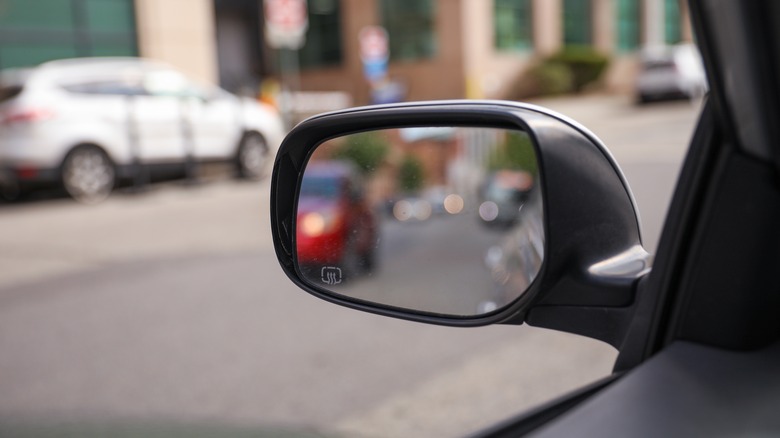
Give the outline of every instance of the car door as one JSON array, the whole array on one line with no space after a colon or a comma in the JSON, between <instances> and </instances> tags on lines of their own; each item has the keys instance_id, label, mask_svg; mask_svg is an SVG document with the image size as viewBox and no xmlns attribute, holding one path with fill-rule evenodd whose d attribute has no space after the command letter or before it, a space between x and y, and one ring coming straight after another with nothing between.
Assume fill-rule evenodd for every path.
<instances>
[{"instance_id":1,"label":"car door","mask_svg":"<svg viewBox=\"0 0 780 438\"><path fill-rule=\"evenodd\" d=\"M233 158L241 133L239 113L239 102L234 96L217 89L212 90L199 86L177 71L166 69L159 69L148 72L146 76L146 87L148 94L136 100L136 116L139 128L139 142L143 160L150 162L182 162L193 159L203 161Z\"/></svg>"},{"instance_id":2,"label":"car door","mask_svg":"<svg viewBox=\"0 0 780 438\"><path fill-rule=\"evenodd\" d=\"M234 158L238 147L242 132L240 105L239 99L220 89L215 88L209 89L192 85L193 95L187 98L185 118L190 127L194 145L195 157L202 161L225 160Z\"/></svg>"},{"instance_id":3,"label":"car door","mask_svg":"<svg viewBox=\"0 0 780 438\"><path fill-rule=\"evenodd\" d=\"M192 148L186 140L185 133L185 102L182 97L186 93L187 87L186 79L180 74L171 70L159 69L154 69L146 72L144 79L144 93L135 97L132 102L132 112L136 135L138 158L142 163L149 164L176 163L184 162L187 156L192 154Z\"/></svg>"},{"instance_id":4,"label":"car door","mask_svg":"<svg viewBox=\"0 0 780 438\"><path fill-rule=\"evenodd\" d=\"M122 75L82 75L77 78L67 78L57 84L68 93L67 108L67 118L60 136L62 141L71 145L83 142L93 142L103 148L116 165L124 165L130 162L134 152L130 132L132 128L131 114L132 102L142 91L141 84L141 75L131 71Z\"/></svg>"}]
</instances>

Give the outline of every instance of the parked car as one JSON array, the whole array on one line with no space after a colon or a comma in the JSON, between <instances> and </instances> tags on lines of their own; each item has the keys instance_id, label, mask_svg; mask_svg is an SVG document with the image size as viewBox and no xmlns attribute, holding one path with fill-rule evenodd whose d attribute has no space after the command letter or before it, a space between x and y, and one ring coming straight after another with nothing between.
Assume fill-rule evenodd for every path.
<instances>
[{"instance_id":1,"label":"parked car","mask_svg":"<svg viewBox=\"0 0 780 438\"><path fill-rule=\"evenodd\" d=\"M682 98L693 99L702 97L707 92L707 82L700 54L696 46L688 43L674 46L649 47L642 52L639 70L635 84L635 94L639 103L644 103L656 100L672 98Z\"/></svg>"},{"instance_id":2,"label":"parked car","mask_svg":"<svg viewBox=\"0 0 780 438\"><path fill-rule=\"evenodd\" d=\"M308 166L302 182L297 208L296 248L298 260L308 276L319 279L330 273L335 276L329 281L337 285L348 277L371 271L374 266L378 232L378 225L374 214L365 198L360 175L357 169L349 162L334 160L316 161Z\"/></svg>"},{"instance_id":3,"label":"parked car","mask_svg":"<svg viewBox=\"0 0 780 438\"><path fill-rule=\"evenodd\" d=\"M520 211L528 197L529 193L534 186L533 176L528 172L524 171L503 169L489 174L483 184L480 191L480 205L478 211L478 216L484 225L491 228L504 229L511 227L516 223L520 215Z\"/></svg>"},{"instance_id":4,"label":"parked car","mask_svg":"<svg viewBox=\"0 0 780 438\"><path fill-rule=\"evenodd\" d=\"M270 168L270 160L284 134L281 120L275 109L250 99L237 97L215 86L198 84L167 65L139 58L91 58L51 61L34 68L5 70L0 75L0 185L7 196L44 186L62 185L75 199L93 202L106 198L118 180L146 178L160 172L182 172L198 162L222 161L234 164L237 175L248 178L261 178Z\"/></svg>"},{"instance_id":5,"label":"parked car","mask_svg":"<svg viewBox=\"0 0 780 438\"><path fill-rule=\"evenodd\" d=\"M780 244L780 190L778 183L780 156L780 83L776 80L780 41L776 28L780 4L770 0L690 0L690 13L707 70L709 92L678 180L655 257L643 249L639 218L631 191L619 168L600 140L580 124L544 108L512 102L482 101L427 102L359 109L317 116L297 126L280 147L272 180L272 227L277 256L283 269L302 289L329 302L372 313L420 322L460 327L527 324L582 335L605 342L619 351L612 375L490 428L476 436L495 438L533 435L537 437L607 437L780 436L780 317ZM293 181L306 168L291 165L296 157L304 157L323 140L369 130L404 128L408 126L471 126L522 130L530 134L539 160L544 241L540 271L530 284L515 291L513 300L487 312L448 314L430 312L410 299L402 306L339 294L298 276L289 248L295 237L288 231L296 219L289 205L300 189ZM436 264L420 264L397 276L436 278L449 272L425 272ZM438 283L412 289L413 295L442 294ZM450 287L447 294L485 294L484 290ZM523 374L523 360L511 365ZM534 350L524 356L533 361Z\"/></svg>"},{"instance_id":6,"label":"parked car","mask_svg":"<svg viewBox=\"0 0 780 438\"><path fill-rule=\"evenodd\" d=\"M505 234L501 241L487 250L485 256L485 266L490 272L495 286L494 297L490 297L480 304L482 309L496 310L504 303L512 301L518 290L525 290L532 284L541 267L544 257L544 231L542 207L537 191L529 196L522 209L522 220L516 220L514 225Z\"/></svg>"}]
</instances>

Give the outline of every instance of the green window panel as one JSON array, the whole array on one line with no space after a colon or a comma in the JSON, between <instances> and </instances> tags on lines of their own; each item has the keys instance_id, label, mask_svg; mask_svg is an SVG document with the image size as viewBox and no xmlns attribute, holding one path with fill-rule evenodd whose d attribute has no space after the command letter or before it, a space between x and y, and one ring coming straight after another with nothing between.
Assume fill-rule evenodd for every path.
<instances>
[{"instance_id":1,"label":"green window panel","mask_svg":"<svg viewBox=\"0 0 780 438\"><path fill-rule=\"evenodd\" d=\"M70 58L78 56L74 47L70 45L55 45L18 46L11 46L3 45L0 49L0 60L3 68L23 67L32 66L54 59Z\"/></svg>"},{"instance_id":2,"label":"green window panel","mask_svg":"<svg viewBox=\"0 0 780 438\"><path fill-rule=\"evenodd\" d=\"M137 50L134 45L122 44L97 44L92 47L90 56L138 56Z\"/></svg>"},{"instance_id":3,"label":"green window panel","mask_svg":"<svg viewBox=\"0 0 780 438\"><path fill-rule=\"evenodd\" d=\"M628 51L632 51L638 48L640 44L640 0L617 0L616 9L617 15L616 19L617 49L624 52Z\"/></svg>"},{"instance_id":4,"label":"green window panel","mask_svg":"<svg viewBox=\"0 0 780 438\"><path fill-rule=\"evenodd\" d=\"M9 29L54 30L72 30L74 26L74 11L70 1L66 0L1 0L0 5L0 28Z\"/></svg>"},{"instance_id":5,"label":"green window panel","mask_svg":"<svg viewBox=\"0 0 780 438\"><path fill-rule=\"evenodd\" d=\"M388 32L390 56L390 60L413 60L433 57L437 51L437 41L435 29L435 2L431 0L381 0L381 10L382 24Z\"/></svg>"},{"instance_id":6,"label":"green window panel","mask_svg":"<svg viewBox=\"0 0 780 438\"><path fill-rule=\"evenodd\" d=\"M308 15L309 23L307 31L305 44L301 49L299 53L301 68L314 68L341 64L343 59L341 26L341 5L340 0L309 0L308 7Z\"/></svg>"},{"instance_id":7,"label":"green window panel","mask_svg":"<svg viewBox=\"0 0 780 438\"><path fill-rule=\"evenodd\" d=\"M91 56L129 56L138 55L133 0L0 0L0 68L30 66L54 59Z\"/></svg>"},{"instance_id":8,"label":"green window panel","mask_svg":"<svg viewBox=\"0 0 780 438\"><path fill-rule=\"evenodd\" d=\"M494 40L495 46L498 50L515 51L525 51L531 49L533 45L533 25L531 0L494 0Z\"/></svg>"},{"instance_id":9,"label":"green window panel","mask_svg":"<svg viewBox=\"0 0 780 438\"><path fill-rule=\"evenodd\" d=\"M592 45L592 12L590 0L564 0L563 5L563 34L564 45Z\"/></svg>"},{"instance_id":10,"label":"green window panel","mask_svg":"<svg viewBox=\"0 0 780 438\"><path fill-rule=\"evenodd\" d=\"M93 32L130 33L134 33L136 28L135 21L133 2L128 0L85 0L84 4L86 11L88 29Z\"/></svg>"},{"instance_id":11,"label":"green window panel","mask_svg":"<svg viewBox=\"0 0 780 438\"><path fill-rule=\"evenodd\" d=\"M665 24L665 42L668 44L676 44L682 41L681 30L681 24L680 5L679 0L665 0L664 6Z\"/></svg>"}]
</instances>

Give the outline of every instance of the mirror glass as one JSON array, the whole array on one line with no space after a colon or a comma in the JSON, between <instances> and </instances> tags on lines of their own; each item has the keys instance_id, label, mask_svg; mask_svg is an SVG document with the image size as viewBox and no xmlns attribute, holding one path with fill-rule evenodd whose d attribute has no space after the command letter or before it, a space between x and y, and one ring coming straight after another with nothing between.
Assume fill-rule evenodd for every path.
<instances>
[{"instance_id":1,"label":"mirror glass","mask_svg":"<svg viewBox=\"0 0 780 438\"><path fill-rule=\"evenodd\" d=\"M345 297L411 310L453 316L476 316L502 308L523 295L537 275L544 257L544 226L538 162L530 137L523 131L486 128L456 127L414 127L363 132L335 138L320 144L311 156L304 171L297 207L296 236L296 257L299 273L311 285Z\"/></svg>"}]
</instances>

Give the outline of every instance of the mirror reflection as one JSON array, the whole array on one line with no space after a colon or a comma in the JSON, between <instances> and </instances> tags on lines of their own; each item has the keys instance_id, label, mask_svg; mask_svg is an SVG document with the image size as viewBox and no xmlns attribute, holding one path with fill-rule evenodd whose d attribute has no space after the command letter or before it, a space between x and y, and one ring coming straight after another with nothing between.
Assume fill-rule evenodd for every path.
<instances>
[{"instance_id":1,"label":"mirror reflection","mask_svg":"<svg viewBox=\"0 0 780 438\"><path fill-rule=\"evenodd\" d=\"M298 269L306 281L332 293L360 300L424 312L456 316L476 316L504 307L522 295L537 276L544 257L543 214L538 163L530 137L522 131L472 127L414 127L363 132L332 139L318 146L305 168L297 205L296 254Z\"/></svg>"}]
</instances>

